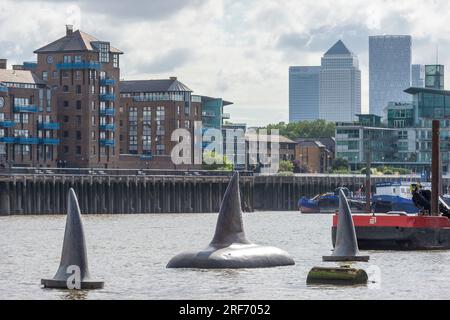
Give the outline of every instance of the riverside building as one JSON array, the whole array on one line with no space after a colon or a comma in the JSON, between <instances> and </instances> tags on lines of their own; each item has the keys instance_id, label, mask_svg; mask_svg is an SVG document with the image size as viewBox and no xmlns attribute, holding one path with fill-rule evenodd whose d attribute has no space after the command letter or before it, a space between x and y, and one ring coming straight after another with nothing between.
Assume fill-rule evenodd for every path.
<instances>
[{"instance_id":1,"label":"riverside building","mask_svg":"<svg viewBox=\"0 0 450 320\"><path fill-rule=\"evenodd\" d=\"M175 78L156 80L139 80L121 81L120 57L124 53L109 42L95 37L68 25L64 36L34 51L37 55L37 61L14 66L12 70L7 70L7 61L0 58L0 166L56 167L123 168L176 169L170 158L172 148L176 143L171 141L171 134L175 129L184 128L192 134L195 121L204 121L206 125L220 129L223 120L230 117L223 112L223 107L230 104L220 98L213 98L191 94L192 90Z\"/></svg>"}]
</instances>

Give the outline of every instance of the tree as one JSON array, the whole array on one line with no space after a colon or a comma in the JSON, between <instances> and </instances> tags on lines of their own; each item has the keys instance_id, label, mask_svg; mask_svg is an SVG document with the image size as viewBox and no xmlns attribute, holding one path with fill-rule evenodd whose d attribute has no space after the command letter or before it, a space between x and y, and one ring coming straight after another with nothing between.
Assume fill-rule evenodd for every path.
<instances>
[{"instance_id":1,"label":"tree","mask_svg":"<svg viewBox=\"0 0 450 320\"><path fill-rule=\"evenodd\" d=\"M224 155L217 154L214 152L208 152L203 154L203 165L202 165L204 170L215 170L228 171L232 171L233 169L233 163ZM207 161L210 163L212 162L212 164L205 163Z\"/></svg>"},{"instance_id":2,"label":"tree","mask_svg":"<svg viewBox=\"0 0 450 320\"><path fill-rule=\"evenodd\" d=\"M294 165L291 161L282 160L279 164L279 172L293 172L294 170Z\"/></svg>"},{"instance_id":3,"label":"tree","mask_svg":"<svg viewBox=\"0 0 450 320\"><path fill-rule=\"evenodd\" d=\"M335 158L333 162L333 170L348 170L348 160L343 158Z\"/></svg>"},{"instance_id":4,"label":"tree","mask_svg":"<svg viewBox=\"0 0 450 320\"><path fill-rule=\"evenodd\" d=\"M315 121L304 121L291 123L287 124L283 122L276 124L269 124L266 129L268 130L277 129L279 130L280 135L285 136L292 140L303 138L314 138L335 137L335 122L327 122L324 120L317 120Z\"/></svg>"}]
</instances>

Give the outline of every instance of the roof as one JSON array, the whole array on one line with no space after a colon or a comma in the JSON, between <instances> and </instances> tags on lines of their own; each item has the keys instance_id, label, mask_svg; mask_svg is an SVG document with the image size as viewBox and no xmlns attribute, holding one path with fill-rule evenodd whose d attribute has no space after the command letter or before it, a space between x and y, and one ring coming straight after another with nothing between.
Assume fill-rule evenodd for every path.
<instances>
[{"instance_id":1,"label":"roof","mask_svg":"<svg viewBox=\"0 0 450 320\"><path fill-rule=\"evenodd\" d=\"M102 42L93 36L79 30L72 33L61 38L41 48L34 51L34 53L46 53L66 51L99 51L91 44L94 42ZM110 52L114 53L123 54L123 52L116 48L110 46Z\"/></svg>"},{"instance_id":2,"label":"roof","mask_svg":"<svg viewBox=\"0 0 450 320\"><path fill-rule=\"evenodd\" d=\"M32 72L28 70L18 70L0 69L0 82L20 83L42 85L46 83L41 80L41 79Z\"/></svg>"},{"instance_id":3,"label":"roof","mask_svg":"<svg viewBox=\"0 0 450 320\"><path fill-rule=\"evenodd\" d=\"M251 133L246 133L245 136L246 140L248 140L257 141L259 136L265 136ZM296 142L284 136L280 135L279 136L279 143L287 143L296 144ZM270 137L270 134L268 138L267 136L267 141L269 142L271 141L269 137Z\"/></svg>"},{"instance_id":4,"label":"roof","mask_svg":"<svg viewBox=\"0 0 450 320\"><path fill-rule=\"evenodd\" d=\"M428 88L411 87L403 91L409 94L426 93L430 93L439 94L447 96L450 96L450 91L446 90L443 90Z\"/></svg>"},{"instance_id":5,"label":"roof","mask_svg":"<svg viewBox=\"0 0 450 320\"><path fill-rule=\"evenodd\" d=\"M188 87L176 79L162 79L158 80L138 80L124 81L120 81L119 85L121 93L147 92L193 92Z\"/></svg>"},{"instance_id":6,"label":"roof","mask_svg":"<svg viewBox=\"0 0 450 320\"><path fill-rule=\"evenodd\" d=\"M205 102L213 100L219 99L221 98L217 98L206 96L201 96L203 102ZM230 102L222 99L223 106L226 106L234 104L233 102Z\"/></svg>"},{"instance_id":7,"label":"roof","mask_svg":"<svg viewBox=\"0 0 450 320\"><path fill-rule=\"evenodd\" d=\"M351 55L353 54L345 45L341 40L339 40L324 54L327 55Z\"/></svg>"}]
</instances>

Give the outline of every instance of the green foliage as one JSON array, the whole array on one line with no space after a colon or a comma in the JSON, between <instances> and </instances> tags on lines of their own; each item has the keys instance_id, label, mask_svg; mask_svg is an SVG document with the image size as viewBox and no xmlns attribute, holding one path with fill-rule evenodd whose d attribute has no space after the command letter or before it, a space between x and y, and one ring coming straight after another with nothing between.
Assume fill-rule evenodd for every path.
<instances>
[{"instance_id":1,"label":"green foliage","mask_svg":"<svg viewBox=\"0 0 450 320\"><path fill-rule=\"evenodd\" d=\"M338 170L347 170L348 172L348 167L349 163L347 159L341 158L337 158L333 160L333 166L332 164L333 170L333 171Z\"/></svg>"},{"instance_id":2,"label":"green foliage","mask_svg":"<svg viewBox=\"0 0 450 320\"><path fill-rule=\"evenodd\" d=\"M203 154L203 165L202 165L204 170L208 170L227 171L232 171L233 169L233 165L231 161L229 161L225 155L216 154L215 152L208 152ZM207 164L206 161L211 162L210 160L213 160L213 164Z\"/></svg>"},{"instance_id":3,"label":"green foliage","mask_svg":"<svg viewBox=\"0 0 450 320\"><path fill-rule=\"evenodd\" d=\"M279 172L291 172L291 174L294 170L294 164L290 161L281 160L279 164Z\"/></svg>"},{"instance_id":4,"label":"green foliage","mask_svg":"<svg viewBox=\"0 0 450 320\"><path fill-rule=\"evenodd\" d=\"M287 137L292 140L300 138L314 138L335 137L335 122L327 122L324 120L317 120L315 121L304 121L292 123L287 124L283 122L276 124L271 124L267 126L267 130L275 129L279 130L280 135Z\"/></svg>"}]
</instances>

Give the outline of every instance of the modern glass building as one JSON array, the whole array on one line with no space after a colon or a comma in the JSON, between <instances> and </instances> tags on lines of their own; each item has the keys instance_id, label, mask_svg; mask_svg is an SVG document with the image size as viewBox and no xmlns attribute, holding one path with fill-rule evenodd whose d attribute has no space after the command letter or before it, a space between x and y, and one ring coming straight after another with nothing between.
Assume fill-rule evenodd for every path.
<instances>
[{"instance_id":1,"label":"modern glass building","mask_svg":"<svg viewBox=\"0 0 450 320\"><path fill-rule=\"evenodd\" d=\"M320 66L293 66L289 68L289 122L308 121L319 119L319 82Z\"/></svg>"},{"instance_id":2,"label":"modern glass building","mask_svg":"<svg viewBox=\"0 0 450 320\"><path fill-rule=\"evenodd\" d=\"M417 87L421 88L425 87L425 66L420 64L413 64L411 70L411 74L412 78L411 83L412 87Z\"/></svg>"},{"instance_id":3,"label":"modern glass building","mask_svg":"<svg viewBox=\"0 0 450 320\"><path fill-rule=\"evenodd\" d=\"M407 35L385 35L381 36L369 36L369 103L370 113L383 117L383 109L392 101L407 101L412 98L403 91L411 86L411 66L412 44L411 36Z\"/></svg>"},{"instance_id":4,"label":"modern glass building","mask_svg":"<svg viewBox=\"0 0 450 320\"><path fill-rule=\"evenodd\" d=\"M425 68L425 87L433 89L442 90L444 89L444 65L426 65Z\"/></svg>"},{"instance_id":5,"label":"modern glass building","mask_svg":"<svg viewBox=\"0 0 450 320\"><path fill-rule=\"evenodd\" d=\"M320 77L319 118L329 121L352 121L356 119L356 115L361 113L361 73L359 69L359 62L357 56L349 50L340 39L326 52L322 58Z\"/></svg>"}]
</instances>

